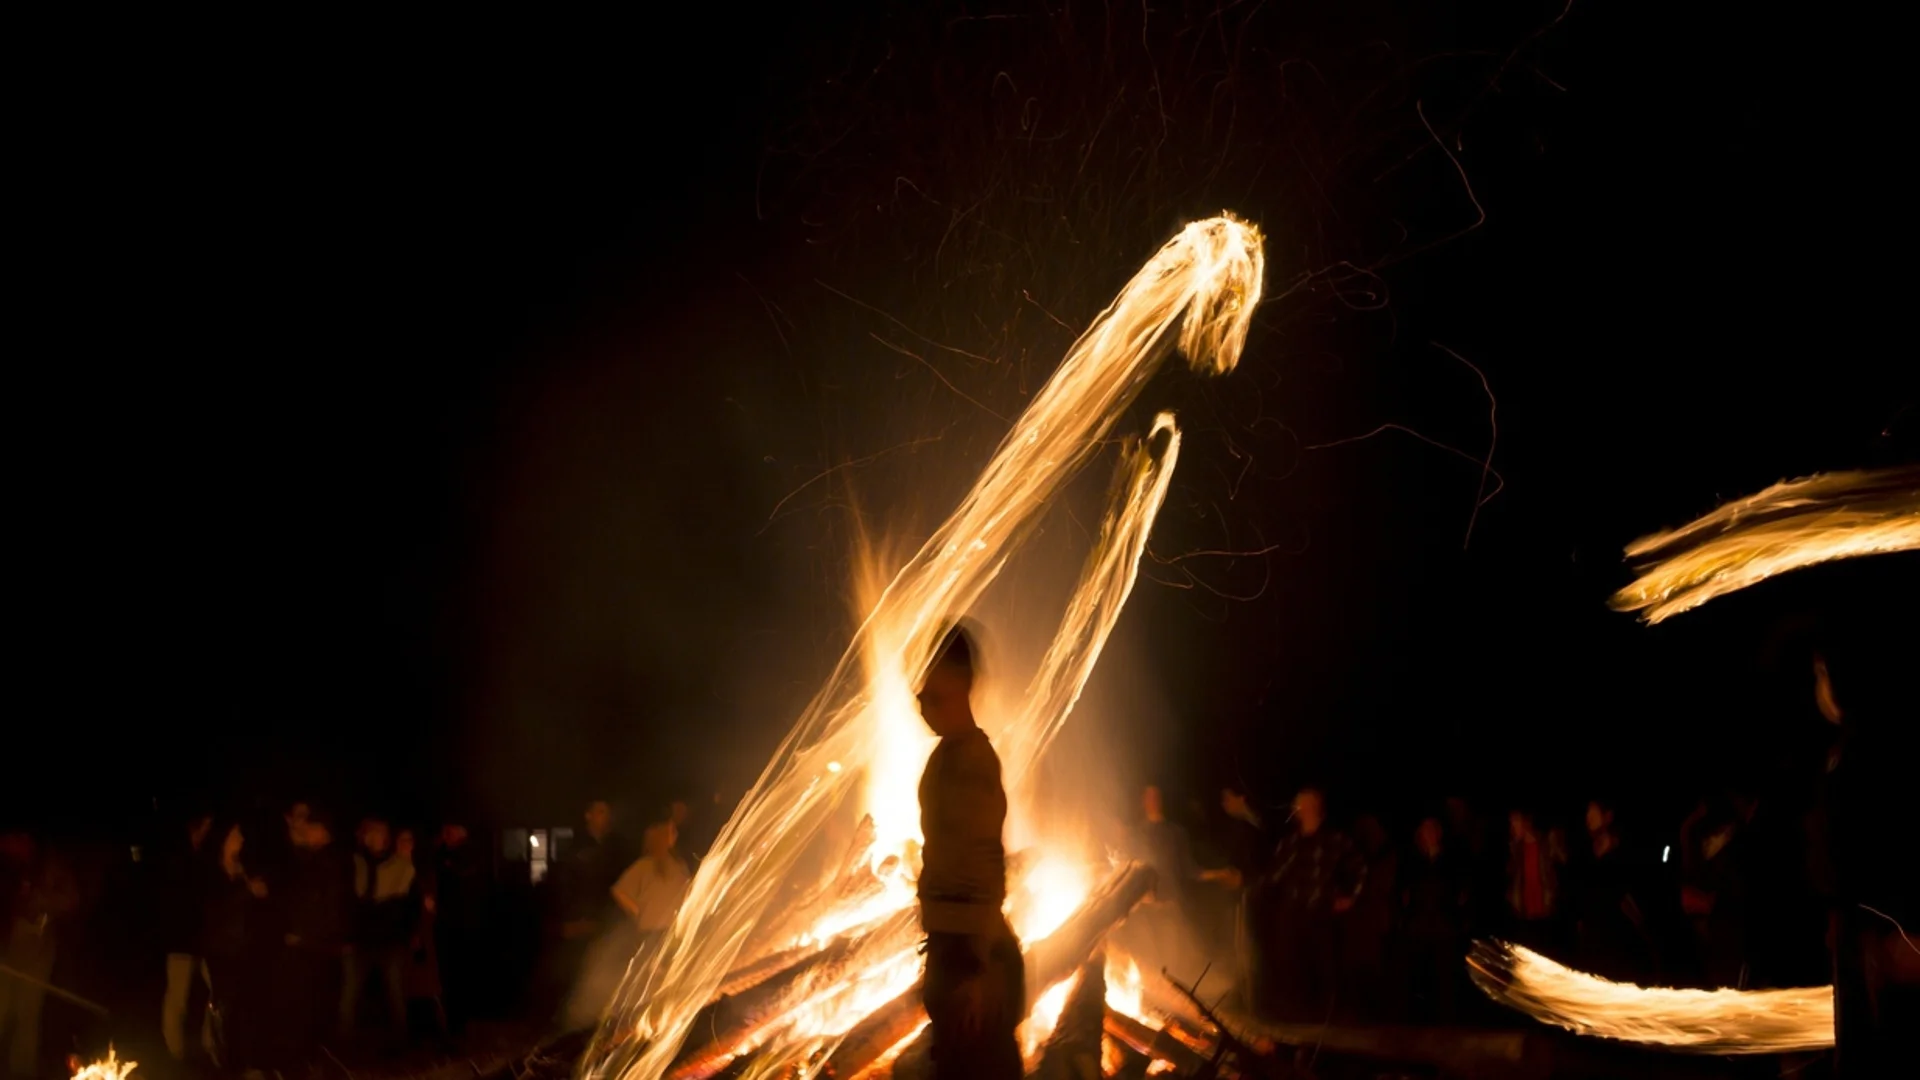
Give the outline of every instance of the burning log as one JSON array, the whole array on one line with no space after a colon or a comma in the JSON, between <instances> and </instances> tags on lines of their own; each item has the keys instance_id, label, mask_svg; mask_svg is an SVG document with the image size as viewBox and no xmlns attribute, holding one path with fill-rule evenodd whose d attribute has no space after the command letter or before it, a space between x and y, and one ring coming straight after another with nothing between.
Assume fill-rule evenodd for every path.
<instances>
[{"instance_id":1,"label":"burning log","mask_svg":"<svg viewBox=\"0 0 1920 1080\"><path fill-rule=\"evenodd\" d=\"M1094 950L1104 936L1127 917L1152 889L1157 879L1152 868L1135 862L1122 869L1082 904L1079 910L1052 934L1027 948L1025 963L1029 1003L1054 984L1072 975ZM915 1031L926 1019L920 982L879 1008L850 1030L827 1064L828 1076L855 1077Z\"/></svg>"},{"instance_id":2,"label":"burning log","mask_svg":"<svg viewBox=\"0 0 1920 1080\"><path fill-rule=\"evenodd\" d=\"M1108 932L1124 920L1152 890L1158 880L1155 871L1145 864L1132 863L1122 869L1086 899L1076 913L1056 931L1028 948L1025 961L1028 1001L1033 1001L1053 985L1069 977L1089 956Z\"/></svg>"},{"instance_id":3,"label":"burning log","mask_svg":"<svg viewBox=\"0 0 1920 1080\"><path fill-rule=\"evenodd\" d=\"M714 1075L740 1053L756 1032L784 1016L825 987L844 982L850 968L870 958L871 952L863 947L875 942L899 938L904 944L917 919L917 912L907 907L875 926L844 934L823 948L756 982L749 982L739 997L723 997L708 1005L706 1027L717 1032L708 1042L680 1056L669 1076L671 1080L701 1080ZM748 982L742 975L730 978L729 983Z\"/></svg>"},{"instance_id":4,"label":"burning log","mask_svg":"<svg viewBox=\"0 0 1920 1080\"><path fill-rule=\"evenodd\" d=\"M1207 1059L1164 1028L1157 1030L1142 1022L1117 1010L1105 1009L1103 1017L1103 1032L1133 1052L1147 1058L1171 1061L1183 1075L1192 1075L1207 1064Z\"/></svg>"},{"instance_id":5,"label":"burning log","mask_svg":"<svg viewBox=\"0 0 1920 1080\"><path fill-rule=\"evenodd\" d=\"M1080 969L1075 984L1045 1045L1038 1067L1031 1075L1039 1080L1078 1080L1083 1077L1099 1075L1102 1061L1103 1019L1106 1012L1105 951L1098 950Z\"/></svg>"}]
</instances>

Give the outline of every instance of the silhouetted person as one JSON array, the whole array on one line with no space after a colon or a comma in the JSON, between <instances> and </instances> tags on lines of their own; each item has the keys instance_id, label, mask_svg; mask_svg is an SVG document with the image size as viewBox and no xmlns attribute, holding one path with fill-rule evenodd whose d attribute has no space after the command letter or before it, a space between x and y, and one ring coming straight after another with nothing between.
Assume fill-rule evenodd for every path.
<instances>
[{"instance_id":1,"label":"silhouetted person","mask_svg":"<svg viewBox=\"0 0 1920 1080\"><path fill-rule=\"evenodd\" d=\"M1469 866L1446 848L1446 831L1438 818L1428 817L1416 829L1413 857L1405 865L1401 887L1409 1018L1417 1022L1451 1022L1456 1016L1464 969L1468 907L1471 885Z\"/></svg>"},{"instance_id":2,"label":"silhouetted person","mask_svg":"<svg viewBox=\"0 0 1920 1080\"><path fill-rule=\"evenodd\" d=\"M611 897L612 887L633 858L615 829L612 807L604 800L594 800L586 806L583 816L586 831L567 852L560 865L556 889L559 912L559 945L557 957L558 990L564 1007L572 989L583 973L585 961L595 942L617 926L623 915Z\"/></svg>"},{"instance_id":3,"label":"silhouetted person","mask_svg":"<svg viewBox=\"0 0 1920 1080\"><path fill-rule=\"evenodd\" d=\"M254 1068L261 1063L270 1016L265 991L269 973L264 966L277 952L262 948L261 934L267 927L265 901L270 892L264 879L250 875L242 857L246 839L240 824L230 824L219 831L219 849L211 866L204 868L200 940L215 1022L207 1033L225 1069L237 1071Z\"/></svg>"},{"instance_id":4,"label":"silhouetted person","mask_svg":"<svg viewBox=\"0 0 1920 1080\"><path fill-rule=\"evenodd\" d=\"M1819 798L1823 892L1829 904L1836 1014L1836 1064L1844 1077L1913 1075L1916 1055L1914 1033L1920 1030L1920 953L1912 937L1920 918L1920 889L1914 888L1915 785L1920 776L1920 725L1914 724L1914 657L1919 646L1908 611L1895 610L1888 626L1865 626L1850 650L1814 660L1814 690L1819 712L1836 732Z\"/></svg>"},{"instance_id":5,"label":"silhouetted person","mask_svg":"<svg viewBox=\"0 0 1920 1080\"><path fill-rule=\"evenodd\" d=\"M644 854L626 869L610 891L615 901L630 918L636 932L634 952L645 953L656 947L670 928L691 880L689 867L678 853L678 828L671 820L648 828L644 838Z\"/></svg>"},{"instance_id":6,"label":"silhouetted person","mask_svg":"<svg viewBox=\"0 0 1920 1080\"><path fill-rule=\"evenodd\" d=\"M1564 839L1558 830L1541 829L1531 812L1517 809L1509 813L1509 853L1507 865L1507 909L1510 936L1522 945L1552 953L1557 943L1558 918L1561 910L1561 872L1567 861Z\"/></svg>"},{"instance_id":7,"label":"silhouetted person","mask_svg":"<svg viewBox=\"0 0 1920 1080\"><path fill-rule=\"evenodd\" d=\"M418 915L417 873L409 852L404 858L393 849L390 825L382 820L368 820L360 829L360 849L352 857L353 890L350 941L343 953L342 982L338 1021L341 1038L351 1037L357 1023L360 997L370 976L378 980L384 992L391 1038L397 1045L406 1035L406 977L412 954L411 941Z\"/></svg>"},{"instance_id":8,"label":"silhouetted person","mask_svg":"<svg viewBox=\"0 0 1920 1080\"><path fill-rule=\"evenodd\" d=\"M1654 965L1643 898L1651 898L1646 871L1626 848L1615 826L1614 807L1597 799L1588 803L1585 820L1589 843L1582 857L1573 861L1572 911L1575 923L1575 963L1580 969L1615 981L1636 982L1647 980Z\"/></svg>"},{"instance_id":9,"label":"silhouetted person","mask_svg":"<svg viewBox=\"0 0 1920 1080\"><path fill-rule=\"evenodd\" d=\"M1398 900L1398 854L1379 818L1369 814L1355 819L1353 834L1358 852L1366 867L1366 889L1358 894L1350 911L1338 921L1341 981L1344 988L1344 1014L1372 1020L1384 1019L1393 1008L1392 1002L1402 992L1399 986L1389 986L1388 962Z\"/></svg>"},{"instance_id":10,"label":"silhouetted person","mask_svg":"<svg viewBox=\"0 0 1920 1080\"><path fill-rule=\"evenodd\" d=\"M627 867L608 893L626 918L608 928L590 951L569 1008L568 1028L576 1028L590 1024L616 992L622 975L658 947L669 930L691 880L687 866L676 852L677 830L669 820L649 827L643 835L643 855Z\"/></svg>"},{"instance_id":11,"label":"silhouetted person","mask_svg":"<svg viewBox=\"0 0 1920 1080\"><path fill-rule=\"evenodd\" d=\"M436 904L432 926L449 1032L459 1036L481 1000L479 988L491 978L486 962L488 955L498 956L497 950L490 949L488 932L490 888L487 866L471 844L467 827L454 822L443 825L435 858L434 893Z\"/></svg>"},{"instance_id":12,"label":"silhouetted person","mask_svg":"<svg viewBox=\"0 0 1920 1080\"><path fill-rule=\"evenodd\" d=\"M40 1076L40 1029L44 990L34 982L47 983L70 916L79 904L78 886L63 858L45 849L27 832L12 832L0 837L0 862L9 891L0 901L7 916L8 935L3 956L7 965L26 979L0 973L0 1039L6 1042L8 1067L15 1076Z\"/></svg>"},{"instance_id":13,"label":"silhouetted person","mask_svg":"<svg viewBox=\"0 0 1920 1080\"><path fill-rule=\"evenodd\" d=\"M1702 799L1681 827L1681 908L1691 924L1700 980L1709 988L1746 987L1748 911L1748 885L1741 856L1745 818L1734 804L1720 800L1718 805Z\"/></svg>"},{"instance_id":14,"label":"silhouetted person","mask_svg":"<svg viewBox=\"0 0 1920 1080\"><path fill-rule=\"evenodd\" d=\"M281 1029L271 1058L275 1064L289 1066L307 1062L336 1021L351 872L334 847L331 825L317 815L289 815L288 825L293 851L280 882L269 882L282 923L282 953L273 968L271 982L276 1003L273 1013Z\"/></svg>"},{"instance_id":15,"label":"silhouetted person","mask_svg":"<svg viewBox=\"0 0 1920 1080\"><path fill-rule=\"evenodd\" d=\"M1203 870L1194 856L1191 838L1186 828L1166 818L1163 792L1157 785L1147 785L1142 792L1142 822L1135 832L1136 855L1157 872L1154 896L1137 910L1129 921L1133 932L1146 939L1144 963L1197 974L1204 961L1193 931L1200 914L1200 897L1196 890L1205 881L1224 881L1232 875L1227 869Z\"/></svg>"},{"instance_id":16,"label":"silhouetted person","mask_svg":"<svg viewBox=\"0 0 1920 1080\"><path fill-rule=\"evenodd\" d=\"M942 641L917 696L922 717L940 741L930 755L919 786L924 864L918 884L921 923L927 935L924 998L931 1027L931 1054L936 1080L1020 1080L1024 1067L1015 1032L1026 1013L1023 960L1017 939L1002 912L1007 889L1003 831L1008 807L997 753L975 722L971 703L978 648L964 628L955 626Z\"/></svg>"},{"instance_id":17,"label":"silhouetted person","mask_svg":"<svg viewBox=\"0 0 1920 1080\"><path fill-rule=\"evenodd\" d=\"M186 1059L189 1008L195 983L204 981L204 952L202 946L206 892L215 867L205 848L213 826L212 815L198 814L188 821L176 843L164 853L156 914L161 948L165 956L165 988L161 1012L163 1040L170 1055L177 1063Z\"/></svg>"},{"instance_id":18,"label":"silhouetted person","mask_svg":"<svg viewBox=\"0 0 1920 1080\"><path fill-rule=\"evenodd\" d=\"M1265 1005L1285 1018L1325 1021L1337 982L1336 918L1350 911L1366 882L1367 866L1346 835L1325 826L1324 798L1320 790L1306 787L1294 797L1292 830L1280 840L1265 887L1272 897L1274 931L1271 962L1263 967L1263 975L1272 981Z\"/></svg>"}]
</instances>

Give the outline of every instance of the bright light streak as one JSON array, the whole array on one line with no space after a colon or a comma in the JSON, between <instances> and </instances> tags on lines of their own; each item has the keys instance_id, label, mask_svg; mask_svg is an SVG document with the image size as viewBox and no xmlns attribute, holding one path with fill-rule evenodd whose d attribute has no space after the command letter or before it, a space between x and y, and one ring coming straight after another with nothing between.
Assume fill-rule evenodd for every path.
<instances>
[{"instance_id":1,"label":"bright light streak","mask_svg":"<svg viewBox=\"0 0 1920 1080\"><path fill-rule=\"evenodd\" d=\"M655 1080L665 1073L696 1017L769 915L794 866L856 783L874 820L876 860L894 854L909 862L918 832L917 779L933 740L919 720L912 695L947 619L975 604L1054 498L1090 460L1150 377L1176 346L1196 369L1224 374L1238 363L1263 286L1264 258L1259 231L1229 215L1191 223L1154 255L1080 338L1007 435L961 505L871 601L855 639L704 859L669 935L644 964L630 969L584 1061L583 1076ZM1134 583L1137 565L1178 458L1179 433L1170 414L1160 413L1149 436L1123 455L1116 494L1057 634L1030 686L1024 708L996 737L1009 792L1016 793L1077 700ZM821 1040L765 1048L748 1075L769 1075L827 1047ZM906 942L879 934L859 944L862 958L881 966ZM903 908L913 900L904 884L888 894ZM814 1028L829 1035L841 1028L837 1019Z\"/></svg>"},{"instance_id":2,"label":"bright light streak","mask_svg":"<svg viewBox=\"0 0 1920 1080\"><path fill-rule=\"evenodd\" d=\"M1778 484L1751 496L1729 502L1684 527L1642 538L1625 549L1628 560L1639 564L1640 578L1611 597L1611 606L1621 611L1642 611L1644 622L1656 623L1777 575L1826 561L1920 549L1920 466L1881 470L1829 473Z\"/></svg>"},{"instance_id":3,"label":"bright light streak","mask_svg":"<svg viewBox=\"0 0 1920 1080\"><path fill-rule=\"evenodd\" d=\"M1684 1051L1717 1054L1765 1054L1823 1050L1834 1046L1834 1008L1832 987L1747 991L1660 988L1613 982L1565 967L1523 947L1505 943L1477 944L1468 964L1475 983L1493 999L1537 1019L1583 1035L1602 1037Z\"/></svg>"},{"instance_id":4,"label":"bright light streak","mask_svg":"<svg viewBox=\"0 0 1920 1080\"><path fill-rule=\"evenodd\" d=\"M1669 860L1671 849L1670 845L1668 846L1663 846L1661 860L1663 864L1667 863Z\"/></svg>"}]
</instances>

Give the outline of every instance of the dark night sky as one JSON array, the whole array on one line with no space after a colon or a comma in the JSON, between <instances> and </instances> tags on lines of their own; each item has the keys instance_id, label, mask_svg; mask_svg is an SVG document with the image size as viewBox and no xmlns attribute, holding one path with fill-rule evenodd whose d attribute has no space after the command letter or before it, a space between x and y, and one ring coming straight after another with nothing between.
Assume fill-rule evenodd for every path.
<instances>
[{"instance_id":1,"label":"dark night sky","mask_svg":"<svg viewBox=\"0 0 1920 1080\"><path fill-rule=\"evenodd\" d=\"M49 332L20 348L13 466L27 509L16 748L50 755L13 797L40 813L85 770L113 814L198 788L261 798L308 791L340 805L455 806L495 819L566 815L589 790L647 799L747 780L845 642L854 502L869 521L916 542L958 494L1079 329L1181 221L1229 207L1267 231L1270 294L1241 370L1220 381L1173 373L1148 398L1177 406L1190 438L1140 586L1082 716L1194 784L1233 767L1270 798L1315 775L1360 800L1464 785L1536 796L1633 776L1678 792L1726 747L1761 693L1733 689L1773 623L1811 584L1650 631L1605 610L1624 542L1791 475L1914 458L1916 373L1890 269L1909 232L1880 65L1853 29L1740 5L1368 3L1329 5L1192 4L1122 11L1097 5L846 5L751 20L736 7L687 7L679 24L544 33L508 25L272 33L242 52L61 37L15 164L34 180L12 221L34 268L20 297ZM1842 592L1911 587L1911 561L1819 578ZM1479 378L1497 401L1499 493L1474 510L1492 427ZM1572 763L1553 749L1597 737Z\"/></svg>"}]
</instances>

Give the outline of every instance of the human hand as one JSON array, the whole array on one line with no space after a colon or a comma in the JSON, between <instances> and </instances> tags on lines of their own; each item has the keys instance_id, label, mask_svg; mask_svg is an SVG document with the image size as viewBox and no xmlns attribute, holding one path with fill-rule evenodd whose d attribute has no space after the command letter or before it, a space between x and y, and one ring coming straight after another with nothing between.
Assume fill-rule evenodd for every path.
<instances>
[{"instance_id":1,"label":"human hand","mask_svg":"<svg viewBox=\"0 0 1920 1080\"><path fill-rule=\"evenodd\" d=\"M268 888L266 883L262 880L258 878L249 878L247 881L247 886L250 893L256 898L265 898L268 894Z\"/></svg>"}]
</instances>

